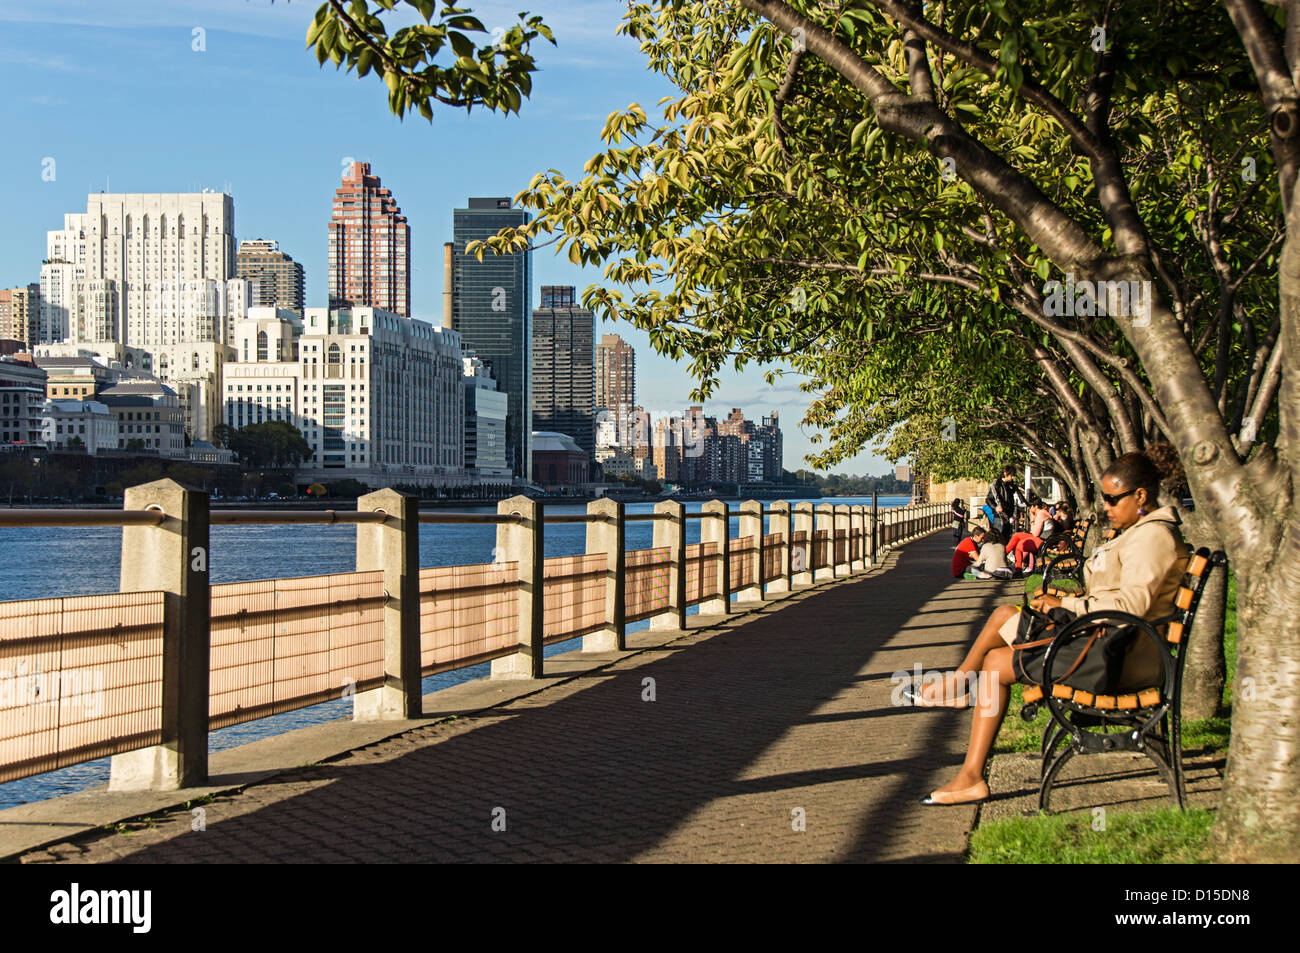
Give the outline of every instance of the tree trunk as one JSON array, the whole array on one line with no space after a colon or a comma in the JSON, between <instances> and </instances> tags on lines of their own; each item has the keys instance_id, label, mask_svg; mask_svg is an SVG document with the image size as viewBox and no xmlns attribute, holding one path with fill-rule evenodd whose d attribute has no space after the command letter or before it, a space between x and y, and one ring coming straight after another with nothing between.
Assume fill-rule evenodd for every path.
<instances>
[{"instance_id":1,"label":"tree trunk","mask_svg":"<svg viewBox=\"0 0 1300 953\"><path fill-rule=\"evenodd\" d=\"M1197 720L1213 717L1220 710L1226 673L1224 642L1227 590L1227 571L1214 571L1208 580L1199 605L1187 646L1188 657L1185 664L1181 709L1183 718ZM1180 510L1185 537L1193 549L1207 547L1212 551L1223 548L1223 542L1210 520L1202 515Z\"/></svg>"},{"instance_id":2,"label":"tree trunk","mask_svg":"<svg viewBox=\"0 0 1300 953\"><path fill-rule=\"evenodd\" d=\"M1300 750L1300 650L1300 566L1296 565L1298 535L1291 531L1291 544L1271 572L1254 568L1269 561L1270 553L1239 555L1236 568L1238 635L1238 660L1234 688L1231 742L1221 804L1214 829L1223 862L1296 862L1300 857Z\"/></svg>"},{"instance_id":3,"label":"tree trunk","mask_svg":"<svg viewBox=\"0 0 1300 953\"><path fill-rule=\"evenodd\" d=\"M1287 209L1287 234L1278 268L1280 339L1284 363L1277 404L1280 429L1277 466L1257 453L1254 477L1243 486L1252 508L1268 518L1256 521L1229 555L1234 562L1237 591L1237 667L1235 673L1231 740L1221 803L1214 826L1224 862L1296 862L1300 857L1300 694L1300 526L1294 495L1300 468L1300 377L1296 363L1300 352L1300 201L1299 181Z\"/></svg>"}]
</instances>

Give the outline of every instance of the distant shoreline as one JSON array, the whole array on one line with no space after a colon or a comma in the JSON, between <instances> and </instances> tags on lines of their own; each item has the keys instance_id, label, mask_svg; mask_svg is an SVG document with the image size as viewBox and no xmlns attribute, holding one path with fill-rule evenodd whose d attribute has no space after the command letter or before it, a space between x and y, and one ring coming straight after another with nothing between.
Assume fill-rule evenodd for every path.
<instances>
[{"instance_id":1,"label":"distant shoreline","mask_svg":"<svg viewBox=\"0 0 1300 953\"><path fill-rule=\"evenodd\" d=\"M617 500L628 504L661 502L667 499L684 502L700 502L714 499L729 503L736 503L754 499L764 502L776 502L782 500L802 500L869 499L869 495L851 494L832 496L827 495L803 497L788 495L773 497L729 496L698 496L693 494L671 497L644 496L639 498L619 496L557 497L537 497L544 504L577 505L604 498ZM255 510L271 511L280 510L355 510L355 499L340 498L336 500L286 500L257 502L217 500L211 501L210 509ZM122 510L121 503L84 502L36 504L15 503L10 507L0 503L0 509L29 510ZM498 501L469 499L421 500L418 507L422 510L494 507ZM882 500L908 499L906 494L881 494L878 498Z\"/></svg>"}]
</instances>

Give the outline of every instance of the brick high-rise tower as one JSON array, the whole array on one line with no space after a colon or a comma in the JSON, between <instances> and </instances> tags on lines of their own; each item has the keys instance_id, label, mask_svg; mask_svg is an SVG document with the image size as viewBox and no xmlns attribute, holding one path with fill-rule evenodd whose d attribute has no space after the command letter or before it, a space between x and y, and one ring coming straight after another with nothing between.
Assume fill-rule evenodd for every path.
<instances>
[{"instance_id":1,"label":"brick high-rise tower","mask_svg":"<svg viewBox=\"0 0 1300 953\"><path fill-rule=\"evenodd\" d=\"M633 348L615 333L602 336L595 355L595 402L598 414L602 409L613 416L616 422L618 442L622 447L631 444L631 411L636 405L635 380L635 354Z\"/></svg>"},{"instance_id":2,"label":"brick high-rise tower","mask_svg":"<svg viewBox=\"0 0 1300 953\"><path fill-rule=\"evenodd\" d=\"M329 230L328 286L329 308L373 307L410 317L410 228L388 189L382 188L378 176L371 175L369 163L353 162L345 173L334 198Z\"/></svg>"}]
</instances>

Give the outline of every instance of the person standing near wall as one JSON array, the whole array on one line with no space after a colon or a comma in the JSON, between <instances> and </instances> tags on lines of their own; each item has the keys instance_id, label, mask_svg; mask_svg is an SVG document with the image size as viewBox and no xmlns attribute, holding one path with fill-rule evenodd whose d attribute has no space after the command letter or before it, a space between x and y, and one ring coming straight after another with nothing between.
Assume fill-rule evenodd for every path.
<instances>
[{"instance_id":1,"label":"person standing near wall","mask_svg":"<svg viewBox=\"0 0 1300 953\"><path fill-rule=\"evenodd\" d=\"M1000 533L1003 539L1010 538L1022 497L1015 482L1016 471L1014 466L1006 465L1000 475L991 485L986 498L986 510L990 509L994 512L991 518L993 524L992 529Z\"/></svg>"},{"instance_id":2,"label":"person standing near wall","mask_svg":"<svg viewBox=\"0 0 1300 953\"><path fill-rule=\"evenodd\" d=\"M954 547L961 542L968 517L968 509L964 500L956 498L951 502L950 513L953 521L954 535Z\"/></svg>"}]
</instances>

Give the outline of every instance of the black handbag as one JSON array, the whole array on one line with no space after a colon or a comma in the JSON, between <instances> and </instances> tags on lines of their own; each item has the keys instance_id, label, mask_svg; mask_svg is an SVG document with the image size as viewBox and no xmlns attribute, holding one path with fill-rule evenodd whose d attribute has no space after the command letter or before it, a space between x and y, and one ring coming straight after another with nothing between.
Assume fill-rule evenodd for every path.
<instances>
[{"instance_id":1,"label":"black handbag","mask_svg":"<svg viewBox=\"0 0 1300 953\"><path fill-rule=\"evenodd\" d=\"M1137 626L1097 625L1085 634L1080 633L1056 652L1053 664L1053 682L1094 694L1114 693L1120 685L1126 655L1139 635ZM1027 605L1022 608L1016 640L1013 644L1013 667L1020 680L1027 684L1043 684L1043 663L1049 646L1060 629L1075 618L1074 614L1057 606L1046 614Z\"/></svg>"}]
</instances>

